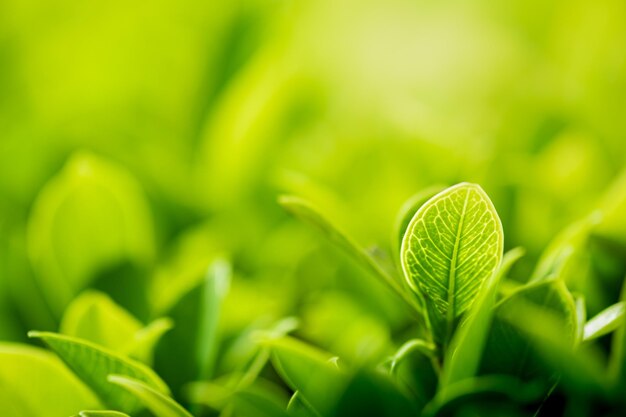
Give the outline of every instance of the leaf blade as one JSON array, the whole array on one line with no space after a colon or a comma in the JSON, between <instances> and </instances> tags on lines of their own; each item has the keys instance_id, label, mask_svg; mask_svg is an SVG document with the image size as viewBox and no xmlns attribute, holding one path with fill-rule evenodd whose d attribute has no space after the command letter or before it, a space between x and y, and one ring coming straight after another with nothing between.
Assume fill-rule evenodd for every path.
<instances>
[{"instance_id":1,"label":"leaf blade","mask_svg":"<svg viewBox=\"0 0 626 417\"><path fill-rule=\"evenodd\" d=\"M503 237L502 226L494 206L480 186L468 183L460 183L445 190L428 200L416 213L410 223L404 236L401 251L402 266L407 280L413 290L424 297L431 327L436 341L446 343L450 340L456 321L471 305L474 297L482 284L495 270L501 262L503 247Z\"/></svg>"},{"instance_id":2,"label":"leaf blade","mask_svg":"<svg viewBox=\"0 0 626 417\"><path fill-rule=\"evenodd\" d=\"M120 375L110 375L106 378L110 383L122 387L136 397L152 412L158 417L194 417L187 411L171 398L140 381L135 379Z\"/></svg>"},{"instance_id":3,"label":"leaf blade","mask_svg":"<svg viewBox=\"0 0 626 417\"><path fill-rule=\"evenodd\" d=\"M144 381L156 389L165 392L169 391L166 385L151 369L137 361L127 358L87 341L54 333L32 331L28 333L29 337L40 339L52 349L61 359L86 385L90 387L107 406L114 409L118 409L131 414L140 407L140 403L132 396L123 389L109 384L106 379L109 374L116 373L131 376Z\"/></svg>"}]
</instances>

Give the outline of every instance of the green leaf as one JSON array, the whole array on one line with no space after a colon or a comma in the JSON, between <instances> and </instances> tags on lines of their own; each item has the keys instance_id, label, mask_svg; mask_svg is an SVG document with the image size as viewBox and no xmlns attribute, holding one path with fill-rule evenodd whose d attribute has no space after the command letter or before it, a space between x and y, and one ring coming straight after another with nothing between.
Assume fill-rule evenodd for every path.
<instances>
[{"instance_id":1,"label":"green leaf","mask_svg":"<svg viewBox=\"0 0 626 417\"><path fill-rule=\"evenodd\" d=\"M131 414L139 409L141 404L135 397L119 387L109 384L106 379L109 374L121 374L141 380L158 391L165 392L169 391L165 384L152 370L141 363L128 358L87 341L54 333L31 331L29 337L40 339L46 343L68 366L74 373L98 395L105 405L111 408L118 409Z\"/></svg>"},{"instance_id":2,"label":"green leaf","mask_svg":"<svg viewBox=\"0 0 626 417\"><path fill-rule=\"evenodd\" d=\"M90 411L81 411L78 415L78 417L131 417L126 414L121 412L108 410L94 410Z\"/></svg>"},{"instance_id":3,"label":"green leaf","mask_svg":"<svg viewBox=\"0 0 626 417\"><path fill-rule=\"evenodd\" d=\"M626 315L622 315L618 321L618 327L616 330L612 340L611 353L609 361L609 373L611 381L619 388L626 386ZM622 303L626 302L626 285L623 284L621 292L620 301Z\"/></svg>"},{"instance_id":4,"label":"green leaf","mask_svg":"<svg viewBox=\"0 0 626 417\"><path fill-rule=\"evenodd\" d=\"M190 381L211 377L213 372L220 336L218 330L221 309L225 298L228 292L232 273L230 263L218 257L204 267L199 278L166 312L175 322L176 326L164 336L157 347L155 355L155 368L171 386L173 392L178 393L182 386ZM175 364L171 359L176 358Z\"/></svg>"},{"instance_id":5,"label":"green leaf","mask_svg":"<svg viewBox=\"0 0 626 417\"><path fill-rule=\"evenodd\" d=\"M116 304L110 297L103 293L91 290L83 293L73 300L64 314L60 327L61 333L89 341L119 353L127 354L144 362L150 362L153 348L162 334L173 326L170 319L159 319L144 328L142 324L128 312Z\"/></svg>"},{"instance_id":6,"label":"green leaf","mask_svg":"<svg viewBox=\"0 0 626 417\"><path fill-rule=\"evenodd\" d=\"M293 391L298 391L303 402L322 415L326 415L334 405L345 388L349 380L347 376L328 360L333 357L308 345L289 337L268 341L272 354L272 362L278 373Z\"/></svg>"},{"instance_id":7,"label":"green leaf","mask_svg":"<svg viewBox=\"0 0 626 417\"><path fill-rule=\"evenodd\" d=\"M401 250L401 258L405 276L412 289L423 297L435 341L439 344L447 344L450 340L457 322L463 313L469 309L482 284L500 265L503 248L503 235L501 222L493 205L480 186L474 184L462 183L447 189L428 200L415 214L405 233Z\"/></svg>"},{"instance_id":8,"label":"green leaf","mask_svg":"<svg viewBox=\"0 0 626 417\"><path fill-rule=\"evenodd\" d=\"M577 344L581 343L584 339L585 327L587 319L587 313L585 301L584 296L577 294L578 295L573 295L574 299L575 308L576 316L576 332L575 343Z\"/></svg>"},{"instance_id":9,"label":"green leaf","mask_svg":"<svg viewBox=\"0 0 626 417\"><path fill-rule=\"evenodd\" d=\"M484 348L491 326L498 287L501 280L508 272L514 263L522 257L525 252L520 248L515 248L504 255L501 266L486 282L481 289L465 320L462 321L446 353L440 384L441 390L445 390L452 384L475 375L479 368Z\"/></svg>"},{"instance_id":10,"label":"green leaf","mask_svg":"<svg viewBox=\"0 0 626 417\"><path fill-rule=\"evenodd\" d=\"M277 392L277 388L273 386L261 385L256 385L240 390L234 394L234 408L237 415L243 415L249 417L288 417L291 415L287 410L287 401L283 398L284 394L282 395Z\"/></svg>"},{"instance_id":11,"label":"green leaf","mask_svg":"<svg viewBox=\"0 0 626 417\"><path fill-rule=\"evenodd\" d=\"M341 393L339 398L329 414L323 413L332 417L357 416L398 417L414 417L419 415L419 406L411 399L395 384L385 375L358 369L352 377Z\"/></svg>"},{"instance_id":12,"label":"green leaf","mask_svg":"<svg viewBox=\"0 0 626 417\"><path fill-rule=\"evenodd\" d=\"M595 339L607 334L617 329L622 322L626 306L626 302L622 301L615 304L607 308L595 316L586 323L584 327L584 333L583 340L587 341Z\"/></svg>"},{"instance_id":13,"label":"green leaf","mask_svg":"<svg viewBox=\"0 0 626 417\"><path fill-rule=\"evenodd\" d=\"M399 364L410 354L414 352L418 352L426 357L431 358L435 358L437 350L436 346L429 342L427 342L421 339L411 339L403 344L398 350L395 355L391 359L390 368L390 372L393 373Z\"/></svg>"},{"instance_id":14,"label":"green leaf","mask_svg":"<svg viewBox=\"0 0 626 417\"><path fill-rule=\"evenodd\" d=\"M0 346L0 414L4 417L50 417L69 416L75 414L79 409L100 408L100 403L91 391L74 375L67 368L57 357L42 349L26 345L2 342Z\"/></svg>"},{"instance_id":15,"label":"green leaf","mask_svg":"<svg viewBox=\"0 0 626 417\"><path fill-rule=\"evenodd\" d=\"M232 271L230 263L222 259L217 259L209 266L204 283L203 301L199 312L200 318L199 329L200 335L196 349L196 353L199 369L199 377L203 379L210 377L214 371L219 339L218 336L218 328L221 309L224 299L228 293L232 276Z\"/></svg>"},{"instance_id":16,"label":"green leaf","mask_svg":"<svg viewBox=\"0 0 626 417\"><path fill-rule=\"evenodd\" d=\"M322 215L308 202L300 198L293 196L281 196L279 199L279 204L290 213L302 221L314 227L321 232L333 243L341 248L365 269L371 272L374 276L378 278L393 292L397 295L410 307L412 311L421 311L421 308L415 299L408 294L394 277L392 272L386 270L363 249L336 227Z\"/></svg>"},{"instance_id":17,"label":"green leaf","mask_svg":"<svg viewBox=\"0 0 626 417\"><path fill-rule=\"evenodd\" d=\"M58 176L49 181L34 202L27 230L29 255L44 294L54 313L60 316L66 306L78 292L85 288L101 270L127 261L142 266L152 263L155 251L151 214L144 194L136 180L125 170L91 154L77 153L71 158Z\"/></svg>"},{"instance_id":18,"label":"green leaf","mask_svg":"<svg viewBox=\"0 0 626 417\"><path fill-rule=\"evenodd\" d=\"M60 332L67 335L87 340L107 348L118 351L142 328L141 323L129 313L114 302L104 293L89 290L84 292L74 299L65 312L60 327Z\"/></svg>"},{"instance_id":19,"label":"green leaf","mask_svg":"<svg viewBox=\"0 0 626 417\"><path fill-rule=\"evenodd\" d=\"M425 417L440 415L457 415L452 410L463 410L465 404L470 401L475 400L483 402L490 398L502 398L508 403L513 403L522 404L537 400L541 395L543 390L539 384L525 383L516 378L503 375L488 375L478 377L465 379L451 384L445 392L441 392L426 406L422 415Z\"/></svg>"},{"instance_id":20,"label":"green leaf","mask_svg":"<svg viewBox=\"0 0 626 417\"><path fill-rule=\"evenodd\" d=\"M558 321L559 325L557 333L562 342L571 348L575 345L576 331L576 313L573 299L562 280L551 279L525 285L497 304L495 311L495 315L483 355L482 371L486 373L495 373L515 375L524 378L535 376L543 371L544 367L528 333L521 326L530 326L540 333L545 333L545 327L551 326L552 321ZM523 314L532 309L533 314L532 318Z\"/></svg>"},{"instance_id":21,"label":"green leaf","mask_svg":"<svg viewBox=\"0 0 626 417\"><path fill-rule=\"evenodd\" d=\"M107 378L109 382L118 386L122 387L139 399L156 417L193 417L190 413L172 399L159 391L139 380L120 375L111 374Z\"/></svg>"}]
</instances>

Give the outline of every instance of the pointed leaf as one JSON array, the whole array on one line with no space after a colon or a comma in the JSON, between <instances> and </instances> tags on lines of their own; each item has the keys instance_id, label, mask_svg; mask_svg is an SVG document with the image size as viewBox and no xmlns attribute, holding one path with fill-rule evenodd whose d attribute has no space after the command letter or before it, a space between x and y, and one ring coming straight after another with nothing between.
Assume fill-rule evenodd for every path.
<instances>
[{"instance_id":1,"label":"pointed leaf","mask_svg":"<svg viewBox=\"0 0 626 417\"><path fill-rule=\"evenodd\" d=\"M50 417L69 416L84 408L98 408L101 404L91 391L74 375L70 372L58 358L43 349L21 344L1 342L0 347L0 414L4 417Z\"/></svg>"},{"instance_id":2,"label":"pointed leaf","mask_svg":"<svg viewBox=\"0 0 626 417\"><path fill-rule=\"evenodd\" d=\"M401 250L402 265L409 284L424 300L434 338L437 343L447 344L450 340L456 324L461 315L469 309L481 285L500 265L503 248L503 235L501 222L493 205L480 186L474 184L462 183L447 189L428 200L416 213L410 223L405 234Z\"/></svg>"},{"instance_id":3,"label":"pointed leaf","mask_svg":"<svg viewBox=\"0 0 626 417\"><path fill-rule=\"evenodd\" d=\"M97 291L90 290L83 293L73 300L64 314L60 327L63 334L83 339L112 350L116 352L128 355L136 359L149 363L151 359L153 348L163 334L172 327L173 323L168 319L158 319L145 327L127 311L118 305L107 295Z\"/></svg>"},{"instance_id":4,"label":"pointed leaf","mask_svg":"<svg viewBox=\"0 0 626 417\"><path fill-rule=\"evenodd\" d=\"M65 311L60 327L60 332L66 335L81 338L118 352L141 328L141 323L128 312L115 303L108 295L97 291L86 291L75 298Z\"/></svg>"},{"instance_id":5,"label":"pointed leaf","mask_svg":"<svg viewBox=\"0 0 626 417\"><path fill-rule=\"evenodd\" d=\"M621 301L615 304L602 311L586 323L584 327L584 336L583 340L587 341L595 339L616 330L620 326L626 307L626 302Z\"/></svg>"},{"instance_id":6,"label":"pointed leaf","mask_svg":"<svg viewBox=\"0 0 626 417\"><path fill-rule=\"evenodd\" d=\"M139 380L120 375L108 375L108 381L112 384L122 387L137 398L157 417L193 417L190 413L170 397Z\"/></svg>"},{"instance_id":7,"label":"pointed leaf","mask_svg":"<svg viewBox=\"0 0 626 417\"><path fill-rule=\"evenodd\" d=\"M543 367L539 359L537 350L526 333L511 323L526 322L530 326L540 329L544 324L543 317L549 317L559 321L560 325L558 333L564 344L575 345L576 319L575 306L571 295L562 280L551 279L529 284L522 287L508 297L497 304L493 322L486 345L481 366L483 372L515 375L524 378L535 376L542 371ZM541 316L535 317L532 321L522 313L530 309L541 312Z\"/></svg>"},{"instance_id":8,"label":"pointed leaf","mask_svg":"<svg viewBox=\"0 0 626 417\"><path fill-rule=\"evenodd\" d=\"M331 356L295 339L286 337L279 339L268 341L272 354L272 362L277 371L291 389L300 392L301 398L306 405L311 407L320 414L326 415L338 399L348 382L348 377L330 362Z\"/></svg>"},{"instance_id":9,"label":"pointed leaf","mask_svg":"<svg viewBox=\"0 0 626 417\"><path fill-rule=\"evenodd\" d=\"M29 254L40 285L53 312L59 316L75 295L89 284L102 269L126 262L139 266L147 265L153 260L155 250L151 215L146 198L138 182L124 169L92 154L80 152L72 157L58 176L48 182L33 204L27 232ZM119 280L117 286L128 285Z\"/></svg>"},{"instance_id":10,"label":"pointed leaf","mask_svg":"<svg viewBox=\"0 0 626 417\"><path fill-rule=\"evenodd\" d=\"M230 263L219 258L206 265L195 283L174 302L166 313L177 325L164 336L157 347L155 354L155 368L170 385L173 391L178 393L183 385L191 381L209 377L213 372L219 339L218 329L222 304L228 292L232 273Z\"/></svg>"},{"instance_id":11,"label":"pointed leaf","mask_svg":"<svg viewBox=\"0 0 626 417\"><path fill-rule=\"evenodd\" d=\"M91 411L81 411L78 416L79 417L131 417L126 414L121 412L108 410L95 410Z\"/></svg>"},{"instance_id":12,"label":"pointed leaf","mask_svg":"<svg viewBox=\"0 0 626 417\"><path fill-rule=\"evenodd\" d=\"M141 363L125 357L114 352L84 340L54 333L31 331L29 337L41 339L66 363L71 370L99 396L103 403L111 408L118 409L131 414L140 408L140 402L132 395L122 388L109 384L106 379L109 374L123 374L143 381L155 389L164 392L168 392L167 386L152 370Z\"/></svg>"}]
</instances>

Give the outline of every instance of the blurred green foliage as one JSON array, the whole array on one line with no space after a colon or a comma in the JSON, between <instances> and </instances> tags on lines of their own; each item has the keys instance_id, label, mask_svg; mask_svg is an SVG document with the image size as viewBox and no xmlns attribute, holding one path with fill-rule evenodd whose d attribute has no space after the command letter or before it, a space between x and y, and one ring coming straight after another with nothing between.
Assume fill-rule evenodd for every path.
<instances>
[{"instance_id":1,"label":"blurred green foliage","mask_svg":"<svg viewBox=\"0 0 626 417\"><path fill-rule=\"evenodd\" d=\"M197 415L281 415L290 396L289 415L309 415L313 401L322 400L323 415L402 415L424 407L425 415L532 415L539 408L549 415L620 414L615 392L625 387L623 303L621 293L626 272L626 3L620 0L517 1L497 3L480 0L360 0L304 2L281 0L106 2L4 0L0 6L0 412L11 417L29 415L60 417L105 407L84 384L26 337L28 330L57 331L101 345L120 356L150 364L172 390L172 396ZM420 300L400 300L378 276L398 274L399 240L417 207L444 186L465 181L481 184L493 202L503 224L505 252L520 245L527 252L501 280L489 335L483 337L489 360L476 366L478 375L436 392L438 367L425 352L408 349L388 380L375 371L409 340L423 338L423 319L407 306ZM352 256L292 217L276 201L284 193L312 202L357 250ZM308 376L306 368L282 369L276 363L321 363L316 390L342 386L335 402L318 392L309 394L291 378ZM123 379L115 389L149 407L166 407L157 396ZM338 370L324 360L339 355ZM518 351L491 342L503 338ZM528 368L510 359L523 354Z\"/></svg>"}]
</instances>

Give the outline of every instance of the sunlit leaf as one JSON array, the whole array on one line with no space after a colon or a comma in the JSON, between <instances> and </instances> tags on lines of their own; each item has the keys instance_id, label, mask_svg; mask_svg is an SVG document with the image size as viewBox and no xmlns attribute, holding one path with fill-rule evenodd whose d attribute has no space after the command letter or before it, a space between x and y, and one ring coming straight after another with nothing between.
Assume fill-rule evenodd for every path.
<instances>
[{"instance_id":1,"label":"sunlit leaf","mask_svg":"<svg viewBox=\"0 0 626 417\"><path fill-rule=\"evenodd\" d=\"M116 411L104 410L94 410L92 411L81 411L78 415L77 417L131 417L126 414L121 412Z\"/></svg>"},{"instance_id":2,"label":"sunlit leaf","mask_svg":"<svg viewBox=\"0 0 626 417\"><path fill-rule=\"evenodd\" d=\"M28 226L28 244L30 256L42 289L54 311L59 315L75 294L84 288L100 270L127 261L140 265L149 264L154 257L154 240L150 212L144 195L139 185L125 170L91 154L79 153L72 158L58 176L52 179L41 192L34 204Z\"/></svg>"},{"instance_id":3,"label":"sunlit leaf","mask_svg":"<svg viewBox=\"0 0 626 417\"><path fill-rule=\"evenodd\" d=\"M602 311L587 322L584 327L584 340L586 341L595 339L616 330L620 326L626 307L626 302L619 302Z\"/></svg>"},{"instance_id":4,"label":"sunlit leaf","mask_svg":"<svg viewBox=\"0 0 626 417\"><path fill-rule=\"evenodd\" d=\"M301 398L307 406L311 406L315 410L323 415L330 411L345 388L349 380L348 376L327 361L332 357L308 345L286 336L285 338L268 341L272 355L272 362L280 376L284 379L291 389L300 393Z\"/></svg>"},{"instance_id":5,"label":"sunlit leaf","mask_svg":"<svg viewBox=\"0 0 626 417\"><path fill-rule=\"evenodd\" d=\"M75 414L78 410L92 408L99 408L100 404L98 400L88 388L66 368L60 360L53 355L41 349L26 345L9 343L0 343L0 409L2 417L50 417L69 416Z\"/></svg>"},{"instance_id":6,"label":"sunlit leaf","mask_svg":"<svg viewBox=\"0 0 626 417\"><path fill-rule=\"evenodd\" d=\"M170 397L141 381L136 379L121 375L112 374L107 378L110 383L122 387L140 400L143 405L147 408L157 417L192 417L192 415Z\"/></svg>"},{"instance_id":7,"label":"sunlit leaf","mask_svg":"<svg viewBox=\"0 0 626 417\"><path fill-rule=\"evenodd\" d=\"M230 263L222 259L216 259L205 268L201 276L187 292L182 293L179 298L165 313L173 319L177 325L163 337L156 350L155 357L155 368L168 382L176 394L186 382L209 377L213 373L220 337L218 330L222 304L228 292L232 273Z\"/></svg>"},{"instance_id":8,"label":"sunlit leaf","mask_svg":"<svg viewBox=\"0 0 626 417\"><path fill-rule=\"evenodd\" d=\"M151 369L140 363L87 341L72 337L46 332L30 331L29 337L40 339L48 345L68 366L81 380L95 392L105 405L131 414L140 408L140 402L125 390L107 382L107 376L111 374L118 374L128 376L142 381L158 391L166 393L170 391L165 384Z\"/></svg>"},{"instance_id":9,"label":"sunlit leaf","mask_svg":"<svg viewBox=\"0 0 626 417\"><path fill-rule=\"evenodd\" d=\"M462 183L447 189L428 200L415 214L406 231L401 250L402 264L408 284L424 298L425 304L434 338L437 343L447 344L450 340L458 320L469 308L484 281L498 268L502 257L503 245L502 225L493 205L480 186L474 184Z\"/></svg>"},{"instance_id":10,"label":"sunlit leaf","mask_svg":"<svg viewBox=\"0 0 626 417\"><path fill-rule=\"evenodd\" d=\"M78 296L68 307L61 323L61 333L83 339L120 353L126 354L144 362L150 362L153 348L163 333L173 327L170 319L158 319L146 327L128 312L119 306L105 294L94 291L87 291Z\"/></svg>"}]
</instances>

